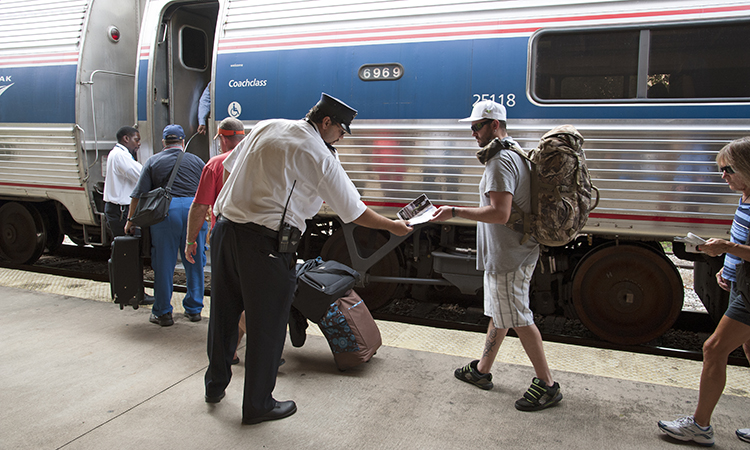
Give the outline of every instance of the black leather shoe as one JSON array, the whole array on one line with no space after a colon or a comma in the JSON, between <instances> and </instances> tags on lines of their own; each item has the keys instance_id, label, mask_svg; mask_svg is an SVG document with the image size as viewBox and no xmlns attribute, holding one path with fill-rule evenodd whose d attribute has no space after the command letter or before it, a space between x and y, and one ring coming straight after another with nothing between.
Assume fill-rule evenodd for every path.
<instances>
[{"instance_id":1,"label":"black leather shoe","mask_svg":"<svg viewBox=\"0 0 750 450\"><path fill-rule=\"evenodd\" d=\"M257 424L266 421L277 420L285 418L294 414L298 410L294 401L286 401L280 402L276 401L275 407L270 411L261 416L242 420L242 424Z\"/></svg>"},{"instance_id":2,"label":"black leather shoe","mask_svg":"<svg viewBox=\"0 0 750 450\"><path fill-rule=\"evenodd\" d=\"M140 301L140 305L153 305L155 301L155 297L144 293L143 299Z\"/></svg>"},{"instance_id":3,"label":"black leather shoe","mask_svg":"<svg viewBox=\"0 0 750 450\"><path fill-rule=\"evenodd\" d=\"M157 317L154 313L151 313L149 320L151 322L159 325L165 327L173 325L174 323L171 312Z\"/></svg>"},{"instance_id":4,"label":"black leather shoe","mask_svg":"<svg viewBox=\"0 0 750 450\"><path fill-rule=\"evenodd\" d=\"M197 322L202 320L201 314L199 313L192 314L187 312L185 312L184 315L192 322Z\"/></svg>"},{"instance_id":5,"label":"black leather shoe","mask_svg":"<svg viewBox=\"0 0 750 450\"><path fill-rule=\"evenodd\" d=\"M225 396L225 392L222 392L219 396L213 397L206 395L205 396L205 402L208 403L219 403Z\"/></svg>"}]
</instances>

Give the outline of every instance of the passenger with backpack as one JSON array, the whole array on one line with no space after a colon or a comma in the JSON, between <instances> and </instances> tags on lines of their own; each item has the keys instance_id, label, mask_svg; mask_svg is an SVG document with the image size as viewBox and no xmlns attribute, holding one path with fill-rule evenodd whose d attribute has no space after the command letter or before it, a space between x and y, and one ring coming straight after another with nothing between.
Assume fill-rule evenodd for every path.
<instances>
[{"instance_id":1,"label":"passenger with backpack","mask_svg":"<svg viewBox=\"0 0 750 450\"><path fill-rule=\"evenodd\" d=\"M531 213L531 169L526 159L510 148L517 145L507 133L505 107L488 99L475 104L471 116L459 122L471 122L472 135L482 149L476 154L485 168L480 185L480 207L462 207L442 206L435 213L432 220L443 221L456 217L477 221L477 269L484 271L484 313L490 318L484 351L481 358L455 370L455 377L487 391L493 387L491 369L503 339L510 328L515 330L535 370L536 375L527 391L514 405L521 411L537 411L556 404L562 400L560 385L553 379L547 363L541 335L534 322L533 314L529 307L530 282L540 253L538 241L506 225L510 219L515 205L527 214Z\"/></svg>"}]
</instances>

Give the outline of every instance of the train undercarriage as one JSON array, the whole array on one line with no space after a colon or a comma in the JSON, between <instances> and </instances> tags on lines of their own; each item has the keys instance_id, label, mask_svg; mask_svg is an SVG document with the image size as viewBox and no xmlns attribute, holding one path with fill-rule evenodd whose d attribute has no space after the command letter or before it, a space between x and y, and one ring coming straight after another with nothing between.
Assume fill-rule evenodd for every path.
<instances>
[{"instance_id":1,"label":"train undercarriage","mask_svg":"<svg viewBox=\"0 0 750 450\"><path fill-rule=\"evenodd\" d=\"M109 241L106 230L103 226L103 218L99 225L85 225L77 223L63 205L53 200L37 201L6 201L0 202L0 258L15 264L32 264L39 258L44 251L54 252L62 243L66 235L77 245L108 245Z\"/></svg>"},{"instance_id":2,"label":"train undercarriage","mask_svg":"<svg viewBox=\"0 0 750 450\"><path fill-rule=\"evenodd\" d=\"M679 272L659 241L583 235L564 247L543 249L532 280L531 307L535 314L579 319L588 329L602 339L619 344L638 344L650 341L660 336L672 327L682 310L685 289ZM309 222L299 256L306 259L320 255L325 260L335 260L349 265L363 274L357 290L372 310L381 308L396 298L407 296L420 301L431 301L440 297L460 298L476 307L482 308L482 273L476 270L476 227L448 224L426 224L415 227L415 232L403 238L331 219L317 217ZM728 294L719 289L713 276L722 265L722 258L710 258L702 254L686 253L684 244L674 242L673 251L677 258L694 261L695 289L712 318L717 322L726 308Z\"/></svg>"},{"instance_id":3,"label":"train undercarriage","mask_svg":"<svg viewBox=\"0 0 750 450\"><path fill-rule=\"evenodd\" d=\"M659 241L583 235L564 247L543 249L532 280L531 307L535 314L579 319L594 334L607 341L620 344L639 344L653 340L671 328L682 309L685 288L679 272ZM318 216L310 220L300 250L300 258L307 259L319 256L347 264L363 274L357 289L372 311L381 308L397 298L407 297L429 303L437 299L458 299L467 305L482 308L482 273L476 270L476 228L472 226L448 224L425 224L415 227L415 232L405 237L392 236L385 232L341 223L337 219ZM15 264L34 263L46 248L51 253L60 246L66 234L78 245L94 243L100 245L107 231L100 226L87 226L76 223L64 207L55 201L33 202L6 201L0 205L0 257ZM715 280L715 274L721 267L723 259L687 252L683 243L673 242L673 252L679 259L694 261L694 288L715 323L727 308L728 294L720 289Z\"/></svg>"}]
</instances>

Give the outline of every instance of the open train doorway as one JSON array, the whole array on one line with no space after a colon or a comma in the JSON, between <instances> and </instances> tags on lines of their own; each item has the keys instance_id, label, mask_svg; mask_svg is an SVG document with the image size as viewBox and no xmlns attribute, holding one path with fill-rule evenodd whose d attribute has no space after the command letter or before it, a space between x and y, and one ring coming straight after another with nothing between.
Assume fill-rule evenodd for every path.
<instances>
[{"instance_id":1,"label":"open train doorway","mask_svg":"<svg viewBox=\"0 0 750 450\"><path fill-rule=\"evenodd\" d=\"M163 12L157 38L156 52L154 62L154 91L156 95L153 105L153 146L155 150L161 148L161 131L167 124L174 123L182 126L190 144L187 150L207 161L211 155L211 140L208 134L197 134L198 124L198 107L200 98L211 78L213 45L219 6L219 1L175 3L167 7Z\"/></svg>"}]
</instances>

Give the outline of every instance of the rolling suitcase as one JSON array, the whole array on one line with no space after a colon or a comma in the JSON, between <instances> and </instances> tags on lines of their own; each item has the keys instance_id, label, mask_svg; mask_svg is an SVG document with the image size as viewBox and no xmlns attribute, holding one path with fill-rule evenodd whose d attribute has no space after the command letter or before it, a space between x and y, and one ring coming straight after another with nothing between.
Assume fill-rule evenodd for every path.
<instances>
[{"instance_id":1,"label":"rolling suitcase","mask_svg":"<svg viewBox=\"0 0 750 450\"><path fill-rule=\"evenodd\" d=\"M112 241L111 256L108 262L111 295L115 304L119 304L122 311L126 305L130 305L137 310L139 305L143 300L144 291L143 284L143 262L141 256L141 238L133 236L118 236Z\"/></svg>"},{"instance_id":2,"label":"rolling suitcase","mask_svg":"<svg viewBox=\"0 0 750 450\"><path fill-rule=\"evenodd\" d=\"M318 324L328 342L334 357L335 362L339 370L343 371L356 366L364 362L368 362L382 344L382 340L378 327L364 302L354 290L350 290L342 297L336 300L330 307Z\"/></svg>"}]
</instances>

